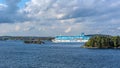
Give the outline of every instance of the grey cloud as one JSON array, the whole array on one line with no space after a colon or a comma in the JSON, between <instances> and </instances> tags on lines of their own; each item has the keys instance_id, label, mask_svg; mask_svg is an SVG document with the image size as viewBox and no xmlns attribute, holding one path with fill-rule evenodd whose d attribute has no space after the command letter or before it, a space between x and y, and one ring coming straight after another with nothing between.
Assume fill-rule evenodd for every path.
<instances>
[{"instance_id":1,"label":"grey cloud","mask_svg":"<svg viewBox=\"0 0 120 68\"><path fill-rule=\"evenodd\" d=\"M24 13L21 13L19 12L20 8L18 7L18 3L22 0L5 0L5 3L6 7L4 7L4 8L0 10L0 23L10 23L23 22L28 20L28 19Z\"/></svg>"},{"instance_id":2,"label":"grey cloud","mask_svg":"<svg viewBox=\"0 0 120 68\"><path fill-rule=\"evenodd\" d=\"M89 17L97 15L97 13L96 15L97 11L93 9L77 9L79 10L75 10L74 12L71 12L64 16L62 19L67 19L74 18L85 17Z\"/></svg>"},{"instance_id":3,"label":"grey cloud","mask_svg":"<svg viewBox=\"0 0 120 68\"><path fill-rule=\"evenodd\" d=\"M84 0L79 0L78 3L81 2L84 4L79 3L81 4L77 5L78 8L74 10L73 9L72 7L71 10L68 11L68 12L62 19L76 18L83 17L100 17L100 16L109 14L119 12L120 11L119 8L120 10L119 6L120 4L119 4L115 6L112 5L119 2L120 2L120 1L116 0L117 1L112 0L108 1L106 0L102 1L104 0L95 1L97 0L92 0L91 2L92 3L88 5L87 4L89 4L87 3L91 1L86 0L82 1ZM86 4L87 5L87 6L86 8Z\"/></svg>"},{"instance_id":4,"label":"grey cloud","mask_svg":"<svg viewBox=\"0 0 120 68\"><path fill-rule=\"evenodd\" d=\"M10 1L6 0L6 4L8 7L7 6L7 11L5 12L9 13L13 13L11 14L16 13L16 11L20 8L17 6L18 4L21 0L8 0Z\"/></svg>"}]
</instances>

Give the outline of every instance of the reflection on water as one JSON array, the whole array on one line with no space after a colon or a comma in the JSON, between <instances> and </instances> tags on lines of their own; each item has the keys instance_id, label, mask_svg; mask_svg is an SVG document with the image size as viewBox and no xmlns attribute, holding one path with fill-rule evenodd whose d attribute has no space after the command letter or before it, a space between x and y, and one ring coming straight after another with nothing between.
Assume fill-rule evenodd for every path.
<instances>
[{"instance_id":1,"label":"reflection on water","mask_svg":"<svg viewBox=\"0 0 120 68\"><path fill-rule=\"evenodd\" d=\"M24 44L23 42L19 41L0 41L0 68L120 68L120 50L118 49L88 49L80 48L81 45L84 45L82 44L57 44L49 43L40 45L38 44Z\"/></svg>"}]
</instances>

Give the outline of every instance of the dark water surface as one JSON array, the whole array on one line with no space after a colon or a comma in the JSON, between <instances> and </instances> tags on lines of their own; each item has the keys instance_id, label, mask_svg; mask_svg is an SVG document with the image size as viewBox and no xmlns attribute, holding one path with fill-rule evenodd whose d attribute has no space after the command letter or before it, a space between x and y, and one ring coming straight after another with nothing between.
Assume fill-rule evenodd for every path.
<instances>
[{"instance_id":1,"label":"dark water surface","mask_svg":"<svg viewBox=\"0 0 120 68\"><path fill-rule=\"evenodd\" d=\"M120 50L118 49L88 49L80 48L80 47L82 44L49 44L36 45L32 44L25 44L21 42L17 41L16 42L12 41L8 41L6 42L4 41L0 41L0 68L120 68Z\"/></svg>"}]
</instances>

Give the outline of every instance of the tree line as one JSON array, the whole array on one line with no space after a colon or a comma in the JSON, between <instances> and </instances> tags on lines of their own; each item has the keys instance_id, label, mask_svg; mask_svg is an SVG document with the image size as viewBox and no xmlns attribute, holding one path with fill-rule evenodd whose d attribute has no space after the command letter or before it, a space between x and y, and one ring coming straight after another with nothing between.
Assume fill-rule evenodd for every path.
<instances>
[{"instance_id":1,"label":"tree line","mask_svg":"<svg viewBox=\"0 0 120 68\"><path fill-rule=\"evenodd\" d=\"M87 41L89 42L86 42L84 46L90 48L120 48L120 36L116 36L102 35L97 35L92 37Z\"/></svg>"}]
</instances>

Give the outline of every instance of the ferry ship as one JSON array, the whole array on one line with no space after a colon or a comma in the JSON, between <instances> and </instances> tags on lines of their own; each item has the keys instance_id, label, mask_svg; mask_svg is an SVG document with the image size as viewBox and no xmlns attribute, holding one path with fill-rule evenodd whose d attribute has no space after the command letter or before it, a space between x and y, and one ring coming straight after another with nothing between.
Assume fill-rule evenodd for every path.
<instances>
[{"instance_id":1,"label":"ferry ship","mask_svg":"<svg viewBox=\"0 0 120 68\"><path fill-rule=\"evenodd\" d=\"M90 38L91 36L86 35L83 33L77 36L56 36L55 39L52 40L52 42L57 43L72 43L70 42L77 43L82 43L87 42Z\"/></svg>"}]
</instances>

